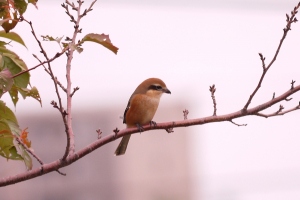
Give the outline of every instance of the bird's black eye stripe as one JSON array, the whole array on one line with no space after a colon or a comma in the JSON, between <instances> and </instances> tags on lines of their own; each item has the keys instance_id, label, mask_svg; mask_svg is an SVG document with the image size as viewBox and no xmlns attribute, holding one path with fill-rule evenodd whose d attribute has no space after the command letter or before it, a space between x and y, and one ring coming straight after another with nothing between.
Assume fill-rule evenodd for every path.
<instances>
[{"instance_id":1,"label":"bird's black eye stripe","mask_svg":"<svg viewBox=\"0 0 300 200\"><path fill-rule=\"evenodd\" d=\"M148 88L150 89L157 90L161 90L163 88L160 86L156 85L152 85Z\"/></svg>"}]
</instances>

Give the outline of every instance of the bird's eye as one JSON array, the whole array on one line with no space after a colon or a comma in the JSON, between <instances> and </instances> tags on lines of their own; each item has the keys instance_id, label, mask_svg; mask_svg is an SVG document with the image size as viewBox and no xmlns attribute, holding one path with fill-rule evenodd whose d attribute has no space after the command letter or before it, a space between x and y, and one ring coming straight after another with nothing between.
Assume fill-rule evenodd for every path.
<instances>
[{"instance_id":1,"label":"bird's eye","mask_svg":"<svg viewBox=\"0 0 300 200\"><path fill-rule=\"evenodd\" d=\"M163 88L160 86L156 86L157 91L158 90L161 90Z\"/></svg>"},{"instance_id":2,"label":"bird's eye","mask_svg":"<svg viewBox=\"0 0 300 200\"><path fill-rule=\"evenodd\" d=\"M150 89L155 90L162 90L162 87L158 85L152 85L148 88Z\"/></svg>"}]
</instances>

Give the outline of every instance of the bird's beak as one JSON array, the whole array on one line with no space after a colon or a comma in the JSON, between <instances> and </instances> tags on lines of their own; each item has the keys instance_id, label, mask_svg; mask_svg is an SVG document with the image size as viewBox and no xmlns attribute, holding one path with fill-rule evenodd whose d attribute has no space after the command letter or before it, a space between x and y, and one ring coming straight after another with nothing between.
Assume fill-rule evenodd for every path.
<instances>
[{"instance_id":1,"label":"bird's beak","mask_svg":"<svg viewBox=\"0 0 300 200\"><path fill-rule=\"evenodd\" d=\"M165 93L171 94L171 91L170 90L166 88L166 89L161 90Z\"/></svg>"}]
</instances>

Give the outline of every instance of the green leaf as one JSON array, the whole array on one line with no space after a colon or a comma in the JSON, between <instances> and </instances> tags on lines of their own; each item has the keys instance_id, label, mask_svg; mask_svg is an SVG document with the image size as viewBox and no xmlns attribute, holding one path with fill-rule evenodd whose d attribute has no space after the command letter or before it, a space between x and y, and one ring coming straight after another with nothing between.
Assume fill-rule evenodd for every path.
<instances>
[{"instance_id":1,"label":"green leaf","mask_svg":"<svg viewBox=\"0 0 300 200\"><path fill-rule=\"evenodd\" d=\"M11 19L3 19L5 20L0 20L0 26L2 26L2 24L9 21Z\"/></svg>"},{"instance_id":2,"label":"green leaf","mask_svg":"<svg viewBox=\"0 0 300 200\"><path fill-rule=\"evenodd\" d=\"M18 21L17 12L14 12L12 17L8 8L8 10L6 9L2 15L4 19L16 19L13 21L11 21L11 24L9 21L5 21L7 22L2 23L2 26L6 33L7 33L11 30L17 25Z\"/></svg>"},{"instance_id":3,"label":"green leaf","mask_svg":"<svg viewBox=\"0 0 300 200\"><path fill-rule=\"evenodd\" d=\"M0 18L5 18L6 17L8 12L9 12L9 7L7 1L8 0L0 0Z\"/></svg>"},{"instance_id":4,"label":"green leaf","mask_svg":"<svg viewBox=\"0 0 300 200\"><path fill-rule=\"evenodd\" d=\"M13 32L6 33L5 31L0 31L0 37L4 37L5 38L10 39L21 44L27 48L23 40L22 39L17 33Z\"/></svg>"},{"instance_id":5,"label":"green leaf","mask_svg":"<svg viewBox=\"0 0 300 200\"><path fill-rule=\"evenodd\" d=\"M32 159L31 158L27 152L22 145L19 145L19 147L22 153L22 157L24 160L24 162L28 170L31 170L33 165L32 163Z\"/></svg>"},{"instance_id":6,"label":"green leaf","mask_svg":"<svg viewBox=\"0 0 300 200\"><path fill-rule=\"evenodd\" d=\"M33 4L36 8L37 10L38 8L36 4L38 0L28 0L28 4L29 3Z\"/></svg>"},{"instance_id":7,"label":"green leaf","mask_svg":"<svg viewBox=\"0 0 300 200\"><path fill-rule=\"evenodd\" d=\"M3 53L3 56L9 57L14 63L20 67L22 71L24 71L28 69L26 65L23 60L19 58L16 54L7 53Z\"/></svg>"},{"instance_id":8,"label":"green leaf","mask_svg":"<svg viewBox=\"0 0 300 200\"><path fill-rule=\"evenodd\" d=\"M42 102L38 91L36 87L34 87L30 90L26 88L17 88L20 93L23 97L25 99L27 97L31 97L35 99L40 102L40 103L42 107Z\"/></svg>"},{"instance_id":9,"label":"green leaf","mask_svg":"<svg viewBox=\"0 0 300 200\"><path fill-rule=\"evenodd\" d=\"M9 148L10 155L8 159L15 160L24 160L25 163L25 159L23 159L23 158L20 154L19 155L15 146L11 146L13 147ZM25 164L26 166L26 163Z\"/></svg>"},{"instance_id":10,"label":"green leaf","mask_svg":"<svg viewBox=\"0 0 300 200\"><path fill-rule=\"evenodd\" d=\"M25 165L26 165L27 169L32 169L32 159L22 145L18 144L14 145L13 140L16 137L20 137L21 135L22 130L20 129L14 114L13 113L8 107L6 107L4 102L0 100L0 156L5 157L8 161L8 159L17 160L23 160ZM20 151L21 151L21 156L17 151L16 147L17 146Z\"/></svg>"},{"instance_id":11,"label":"green leaf","mask_svg":"<svg viewBox=\"0 0 300 200\"><path fill-rule=\"evenodd\" d=\"M8 159L17 160L24 160L22 156L17 153L17 150L15 146L14 147L13 139L15 138L12 134L10 130L8 130L7 124L1 120L0 119L0 151L0 155L4 157L8 160ZM1 129L5 129L3 130L1 130Z\"/></svg>"},{"instance_id":12,"label":"green leaf","mask_svg":"<svg viewBox=\"0 0 300 200\"><path fill-rule=\"evenodd\" d=\"M22 16L25 11L26 11L27 7L27 2L26 4L25 0L14 0L14 5L16 10L17 9Z\"/></svg>"},{"instance_id":13,"label":"green leaf","mask_svg":"<svg viewBox=\"0 0 300 200\"><path fill-rule=\"evenodd\" d=\"M1 121L0 119L0 132L1 130L2 134L0 134L0 155L8 159L10 154L9 148L10 149L13 145L14 147L13 140L13 135L12 135L10 130L7 124ZM3 132L4 131L6 132Z\"/></svg>"},{"instance_id":14,"label":"green leaf","mask_svg":"<svg viewBox=\"0 0 300 200\"><path fill-rule=\"evenodd\" d=\"M12 86L13 86L13 79L11 78L12 76L10 71L6 68L0 72L0 90L2 94L5 92L10 91Z\"/></svg>"},{"instance_id":15,"label":"green leaf","mask_svg":"<svg viewBox=\"0 0 300 200\"><path fill-rule=\"evenodd\" d=\"M29 94L27 96L31 97L35 99L40 102L40 103L42 107L42 102L38 91L36 87L33 87L29 92Z\"/></svg>"},{"instance_id":16,"label":"green leaf","mask_svg":"<svg viewBox=\"0 0 300 200\"><path fill-rule=\"evenodd\" d=\"M16 87L14 85L9 92L10 95L15 107L16 107L16 105L19 99L18 95L18 91Z\"/></svg>"},{"instance_id":17,"label":"green leaf","mask_svg":"<svg viewBox=\"0 0 300 200\"><path fill-rule=\"evenodd\" d=\"M3 55L1 61L0 65L2 69L8 68L12 75L18 74L19 72L23 71L20 66L21 65L21 61L23 62L22 60L18 59L19 60L14 60L14 61L9 57ZM26 88L29 83L29 78L30 76L28 72L21 75L14 78L13 78L15 86L22 88ZM15 61L18 63L18 65L14 62ZM9 54L4 54L7 55Z\"/></svg>"},{"instance_id":18,"label":"green leaf","mask_svg":"<svg viewBox=\"0 0 300 200\"><path fill-rule=\"evenodd\" d=\"M58 37L54 38L51 36L47 35L45 36L41 35L41 36L43 39L43 41L57 41L55 42L60 43L63 37L63 36L59 38Z\"/></svg>"},{"instance_id":19,"label":"green leaf","mask_svg":"<svg viewBox=\"0 0 300 200\"><path fill-rule=\"evenodd\" d=\"M71 43L68 43L68 45L70 48L71 49L75 50L79 53L80 53L84 50L82 48L78 46Z\"/></svg>"},{"instance_id":20,"label":"green leaf","mask_svg":"<svg viewBox=\"0 0 300 200\"><path fill-rule=\"evenodd\" d=\"M10 41L9 43L3 42L5 41L0 41L0 46L4 46L10 44Z\"/></svg>"},{"instance_id":21,"label":"green leaf","mask_svg":"<svg viewBox=\"0 0 300 200\"><path fill-rule=\"evenodd\" d=\"M10 120L5 119L1 119L2 122L6 124L9 128L11 132L12 133L16 136L20 137L22 130L20 129L18 124Z\"/></svg>"},{"instance_id":22,"label":"green leaf","mask_svg":"<svg viewBox=\"0 0 300 200\"><path fill-rule=\"evenodd\" d=\"M86 41L89 41L97 43L102 45L110 50L116 54L117 54L119 48L115 47L111 42L110 37L109 39L109 35L101 34L102 35L98 34L95 34L92 33L88 34L84 37L80 43L82 43Z\"/></svg>"},{"instance_id":23,"label":"green leaf","mask_svg":"<svg viewBox=\"0 0 300 200\"><path fill-rule=\"evenodd\" d=\"M6 53L14 55L14 54L17 55L15 53L9 50L3 45L0 46L0 52L3 53L1 54ZM3 44L3 43L2 42L2 44Z\"/></svg>"},{"instance_id":24,"label":"green leaf","mask_svg":"<svg viewBox=\"0 0 300 200\"><path fill-rule=\"evenodd\" d=\"M4 102L0 100L0 120L4 119L9 120L17 124L18 124L17 120L13 112L6 106Z\"/></svg>"},{"instance_id":25,"label":"green leaf","mask_svg":"<svg viewBox=\"0 0 300 200\"><path fill-rule=\"evenodd\" d=\"M23 71L28 69L24 61L22 59L21 60L17 54L11 51L4 46L0 46L0 59L2 59L2 55L3 55L12 59ZM0 66L0 69L3 69L2 63Z\"/></svg>"}]
</instances>

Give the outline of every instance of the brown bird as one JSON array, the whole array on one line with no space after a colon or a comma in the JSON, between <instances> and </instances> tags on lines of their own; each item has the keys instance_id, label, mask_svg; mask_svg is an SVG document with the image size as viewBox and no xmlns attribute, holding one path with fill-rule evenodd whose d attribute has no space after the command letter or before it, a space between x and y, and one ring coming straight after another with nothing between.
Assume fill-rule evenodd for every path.
<instances>
[{"instance_id":1,"label":"brown bird","mask_svg":"<svg viewBox=\"0 0 300 200\"><path fill-rule=\"evenodd\" d=\"M156 78L149 78L141 83L136 89L131 96L128 102L127 106L125 110L123 119L123 123L126 123L127 128L134 127L138 127L140 131L144 131L142 125L151 124L157 125L152 120L158 107L161 95L165 93L171 94L170 90L166 86L164 82L160 79ZM116 156L125 154L129 140L131 135L125 135L122 139L115 152Z\"/></svg>"}]
</instances>

